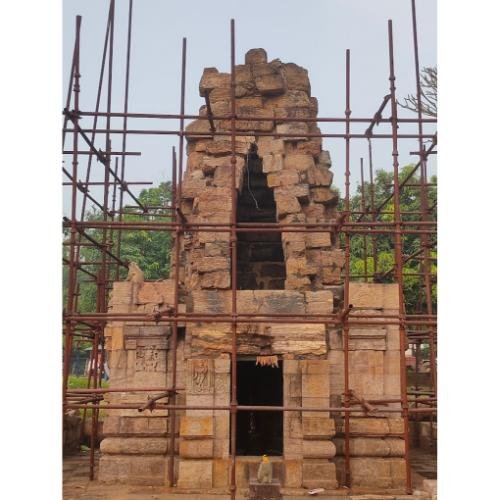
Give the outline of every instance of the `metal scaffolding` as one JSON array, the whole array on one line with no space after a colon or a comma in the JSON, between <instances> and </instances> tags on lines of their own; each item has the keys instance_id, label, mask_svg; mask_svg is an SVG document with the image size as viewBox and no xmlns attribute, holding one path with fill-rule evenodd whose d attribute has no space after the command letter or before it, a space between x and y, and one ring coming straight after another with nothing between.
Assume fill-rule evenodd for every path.
<instances>
[{"instance_id":1,"label":"metal scaffolding","mask_svg":"<svg viewBox=\"0 0 500 500\"><path fill-rule=\"evenodd\" d=\"M171 394L168 404L154 401L155 409L169 409L170 448L169 477L173 486L175 426L176 410L216 409L229 411L231 422L231 499L236 496L236 414L242 410L267 411L328 411L344 418L345 457L344 486L350 488L350 413L362 411L365 402L374 406L397 402L398 407L384 408L383 412L400 414L404 422L404 434L391 434L405 439L406 491L411 492L409 420L437 416L437 381L436 372L437 318L432 299L434 250L436 245L436 226L435 207L430 200L427 167L429 155L437 153L436 119L423 117L415 0L411 0L416 91L418 110L416 118L398 118L392 21L388 20L388 93L372 117L351 117L350 50L345 53L345 116L300 119L304 121L344 124L345 130L338 133L281 134L255 131L254 136L334 138L345 145L345 196L342 216L336 222L297 224L260 223L238 223L236 216L237 197L236 178L236 137L244 134L236 130L237 121L267 120L236 114L235 79L235 22L230 23L231 109L229 114L217 117L209 107L206 117L185 113L187 40L182 40L181 91L179 112L169 114L128 112L133 0L129 0L124 103L122 112L112 111L112 94L115 15L115 1L110 0L95 110L80 110L80 15L76 18L74 47L63 124L63 153L71 158L71 170L64 168L65 186L71 190L71 213L62 221L66 232L64 241L67 282L64 313L63 410L82 409L91 413L92 424L89 478L94 479L97 428L99 409L146 409L144 404L102 404L103 395L109 392L148 392L153 400ZM264 323L319 323L339 326L343 332L344 368L344 404L338 407L312 408L289 406L243 406L238 404L236 374L237 324L248 321ZM344 287L344 309L338 314L325 315L277 314L241 314L236 310L237 234L243 232L281 232L303 232L328 231L341 238L345 252ZM172 251L174 298L172 309L154 315L108 312L108 293L112 282L118 280L120 268L127 268L121 249L122 233L131 230L171 232L174 242ZM207 134L185 131L185 119L208 120L212 128L211 136L226 135L231 139L231 223L188 223L181 209L185 137ZM176 394L184 389L177 384L176 355L179 323L198 321L232 324L231 379L231 397L229 406L190 406L176 404ZM148 321L171 325L172 382L164 387L106 389L101 387L104 357L104 326L112 320L129 321ZM188 232L229 232L231 255L231 314L204 315L179 311L179 262L181 236ZM399 325L401 395L398 399L360 401L351 390L349 363L349 329L355 325ZM132 186L153 184L151 182L127 182L126 158L140 153L126 150L128 135L173 135L179 138L178 149L173 148L171 161L172 201L161 207L146 206L132 191ZM387 282L397 283L399 291L399 312L391 315L368 314L360 310L353 316L349 298L349 285L352 280L376 280L382 278ZM393 184L391 196L375 207L372 150L374 140L391 140ZM96 368L89 375L87 390L67 388L72 347L81 340L92 342L91 363ZM363 159L361 163L361 211L351 210L351 143L355 140L366 141L370 181L365 185ZM408 344L415 347L417 375L423 346L429 346L431 388L423 390L407 388L406 352ZM418 161L406 179L399 180L399 139L414 139L418 146ZM377 264L377 236L390 235L393 239L394 268L380 274ZM79 312L79 273L97 286L95 312ZM418 311L407 315L405 305L405 279L416 274L419 280L420 297ZM405 220L406 213L401 210L401 193L404 188L419 189L420 209L411 213L413 220ZM356 235L362 235L364 274L350 273L351 240ZM132 120L155 119L161 123L179 119L178 129L158 127L153 129L130 128L128 122ZM126 213L125 194L135 202L133 214L145 216L143 221L129 222L122 220ZM403 255L403 241L409 235L417 235L420 247L409 255ZM100 257L95 262L81 261L81 249L85 247L94 248ZM88 201L98 207L102 218L98 220L85 220ZM102 181L90 181L94 159L102 166ZM150 212L159 207L168 214L162 222L149 220ZM231 131L216 131L212 121L230 119ZM409 261L419 262L419 273L405 273L402 266ZM390 125L391 133L375 133L374 128L383 122ZM398 126L403 123L417 128L413 133L398 133ZM81 128L80 123L84 117L94 118L92 128ZM353 133L350 128L356 124L367 124L365 133ZM105 137L105 152L95 145L97 136ZM122 128L111 127L112 118L123 118ZM107 102L102 105L101 95L104 82L107 86ZM421 176L418 186L409 182L417 171ZM105 117L106 128L97 128L98 117ZM372 258L374 273L369 275L367 261ZM111 137L121 146L112 150ZM391 201L395 210L383 212ZM97 195L92 189L95 185L103 192ZM392 221L381 217L388 214L394 216ZM297 121L293 118L281 118L283 122ZM426 125L433 127L431 132L423 131ZM77 209L79 198L82 204L80 214ZM368 240L373 248L369 256ZM387 107L389 117L382 117Z\"/></svg>"}]
</instances>

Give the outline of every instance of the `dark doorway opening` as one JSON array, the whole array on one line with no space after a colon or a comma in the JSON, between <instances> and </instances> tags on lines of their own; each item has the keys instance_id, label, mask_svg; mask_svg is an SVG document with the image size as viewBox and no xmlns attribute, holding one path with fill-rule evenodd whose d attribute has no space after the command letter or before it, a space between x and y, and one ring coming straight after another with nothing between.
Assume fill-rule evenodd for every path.
<instances>
[{"instance_id":1,"label":"dark doorway opening","mask_svg":"<svg viewBox=\"0 0 500 500\"><path fill-rule=\"evenodd\" d=\"M281 233L259 231L255 232L237 232L237 289L283 289L286 276ZM267 176L262 169L262 159L258 156L256 146L254 143L247 154L242 187L238 196L237 209L237 223L273 223L277 222L276 213L276 206L273 190L267 184Z\"/></svg>"},{"instance_id":2,"label":"dark doorway opening","mask_svg":"<svg viewBox=\"0 0 500 500\"><path fill-rule=\"evenodd\" d=\"M259 455L266 454L270 456L279 456L283 454L283 413L279 411L238 411L237 416L236 433L237 455ZM268 406L283 406L283 378L282 361L279 362L279 367L261 366L256 366L255 361L239 360L237 364L237 399L239 405Z\"/></svg>"}]
</instances>

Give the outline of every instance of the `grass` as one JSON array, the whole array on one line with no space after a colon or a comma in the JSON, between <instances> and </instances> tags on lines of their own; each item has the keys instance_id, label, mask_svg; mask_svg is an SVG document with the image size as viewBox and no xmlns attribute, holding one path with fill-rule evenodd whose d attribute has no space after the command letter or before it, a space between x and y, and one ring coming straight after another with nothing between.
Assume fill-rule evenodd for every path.
<instances>
[{"instance_id":1,"label":"grass","mask_svg":"<svg viewBox=\"0 0 500 500\"><path fill-rule=\"evenodd\" d=\"M88 382L88 376L69 375L68 380L68 389L86 389ZM100 408L99 415L99 420L102 420L106 414L106 410ZM102 379L101 383L101 387L105 388L109 387L109 382ZM83 416L84 410L79 408L78 413L81 416ZM87 419L91 414L90 409L87 413ZM93 381L91 379L91 389L93 385Z\"/></svg>"}]
</instances>

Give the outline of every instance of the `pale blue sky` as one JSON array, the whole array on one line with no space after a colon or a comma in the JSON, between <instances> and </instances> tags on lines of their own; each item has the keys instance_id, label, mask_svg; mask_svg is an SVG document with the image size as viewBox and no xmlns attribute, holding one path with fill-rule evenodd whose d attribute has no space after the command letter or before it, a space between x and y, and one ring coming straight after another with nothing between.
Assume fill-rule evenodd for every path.
<instances>
[{"instance_id":1,"label":"pale blue sky","mask_svg":"<svg viewBox=\"0 0 500 500\"><path fill-rule=\"evenodd\" d=\"M236 23L236 63L243 63L245 51L254 47L265 47L269 60L278 58L285 62L294 62L308 69L313 95L319 99L319 116L343 116L345 104L345 49L351 49L351 107L353 116L371 117L388 91L388 58L387 19L393 19L395 50L396 87L399 100L415 89L410 0L361 0L271 1L255 0L251 2L216 0L210 2L190 0L135 0L129 106L129 112L175 112L179 111L181 49L182 37L187 37L186 111L195 114L203 103L198 93L198 83L204 67L215 66L221 71L230 71L229 23L232 16ZM67 88L74 33L74 19L77 14L83 15L81 38L81 109L94 109L98 75L109 2L102 0L63 0L63 89ZM128 149L142 151L142 157L127 159L128 180L150 180L156 183L170 178L169 167L171 146L179 144L176 137L128 136ZM116 0L115 50L112 110L123 111L126 37L128 0ZM421 67L436 65L436 0L417 0L420 58ZM334 184L344 192L344 140L325 139L323 148L330 150L333 160ZM359 180L359 158L364 156L367 180L367 144L365 140L353 140L351 149L352 190ZM392 169L390 140L374 141L374 168ZM400 140L399 147L401 165L416 161L408 152L417 150L417 140ZM177 121L147 122L129 121L130 128L177 127ZM342 132L343 125L320 124L323 132ZM401 126L400 132L416 131L416 126ZM352 132L363 132L367 125L353 126ZM120 135L112 139L116 149L121 142ZM377 132L389 131L388 126L378 126ZM434 156L431 161L430 173L435 173ZM404 110L400 110L400 116L414 116ZM121 127L121 120L115 120L112 126ZM431 133L435 127L431 125L425 128Z\"/></svg>"}]
</instances>

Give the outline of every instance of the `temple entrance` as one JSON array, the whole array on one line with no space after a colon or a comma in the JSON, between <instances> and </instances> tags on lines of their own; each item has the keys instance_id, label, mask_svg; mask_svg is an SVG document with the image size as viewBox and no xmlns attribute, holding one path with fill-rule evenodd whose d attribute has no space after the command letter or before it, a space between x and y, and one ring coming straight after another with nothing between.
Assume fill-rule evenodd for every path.
<instances>
[{"instance_id":1,"label":"temple entrance","mask_svg":"<svg viewBox=\"0 0 500 500\"><path fill-rule=\"evenodd\" d=\"M237 455L259 455L266 454L272 456L279 456L283 454L283 413L279 411L238 411L237 415L236 436ZM279 367L261 366L256 366L255 361L239 360L237 364L237 399L239 405L266 406L283 406L283 372L282 361L279 361Z\"/></svg>"}]
</instances>

